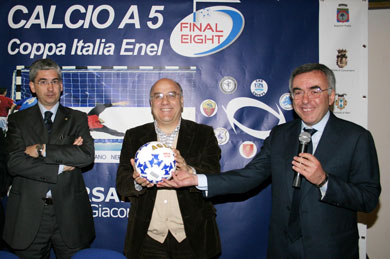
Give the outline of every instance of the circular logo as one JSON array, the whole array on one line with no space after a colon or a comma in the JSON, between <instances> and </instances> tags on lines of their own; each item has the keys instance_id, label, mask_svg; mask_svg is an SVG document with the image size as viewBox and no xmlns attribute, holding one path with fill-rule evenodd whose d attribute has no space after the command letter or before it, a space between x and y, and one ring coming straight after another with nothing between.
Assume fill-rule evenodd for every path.
<instances>
[{"instance_id":1,"label":"circular logo","mask_svg":"<svg viewBox=\"0 0 390 259\"><path fill-rule=\"evenodd\" d=\"M226 76L222 78L219 83L219 86L222 92L226 94L231 94L235 92L237 88L237 82L234 78L229 76Z\"/></svg>"},{"instance_id":2,"label":"circular logo","mask_svg":"<svg viewBox=\"0 0 390 259\"><path fill-rule=\"evenodd\" d=\"M279 105L285 110L291 110L293 109L290 95L289 93L286 93L282 95L279 100Z\"/></svg>"},{"instance_id":3,"label":"circular logo","mask_svg":"<svg viewBox=\"0 0 390 259\"><path fill-rule=\"evenodd\" d=\"M230 137L228 130L224 128L220 127L215 129L214 128L214 132L217 139L219 145L223 145L227 143L229 141Z\"/></svg>"},{"instance_id":4,"label":"circular logo","mask_svg":"<svg viewBox=\"0 0 390 259\"><path fill-rule=\"evenodd\" d=\"M248 159L254 157L257 152L257 148L255 144L251 141L244 141L240 146L239 151L241 155L241 156Z\"/></svg>"},{"instance_id":5,"label":"circular logo","mask_svg":"<svg viewBox=\"0 0 390 259\"><path fill-rule=\"evenodd\" d=\"M264 96L267 92L268 91L268 87L267 82L261 79L255 79L251 84L251 91L254 96L260 97Z\"/></svg>"},{"instance_id":6,"label":"circular logo","mask_svg":"<svg viewBox=\"0 0 390 259\"><path fill-rule=\"evenodd\" d=\"M176 25L171 34L170 39L170 44L173 50L180 55L188 57L199 57L211 55L220 51L228 47L238 39L244 29L245 21L244 16L237 10L231 7L225 6L212 6L204 9L198 10L189 14Z\"/></svg>"},{"instance_id":7,"label":"circular logo","mask_svg":"<svg viewBox=\"0 0 390 259\"><path fill-rule=\"evenodd\" d=\"M216 102L210 99L209 99L202 101L200 108L202 114L207 117L211 117L215 115L218 109Z\"/></svg>"}]
</instances>

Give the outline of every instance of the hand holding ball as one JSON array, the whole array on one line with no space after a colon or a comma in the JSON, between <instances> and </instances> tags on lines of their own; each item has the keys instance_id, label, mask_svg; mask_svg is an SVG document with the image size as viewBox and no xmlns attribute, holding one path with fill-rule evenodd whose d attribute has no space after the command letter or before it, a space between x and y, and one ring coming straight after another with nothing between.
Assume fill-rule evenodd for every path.
<instances>
[{"instance_id":1,"label":"hand holding ball","mask_svg":"<svg viewBox=\"0 0 390 259\"><path fill-rule=\"evenodd\" d=\"M170 179L173 173L176 169L176 162L174 157L174 153L172 149L162 143L157 141L153 141L145 144L139 148L135 155L135 164L136 170L142 177L147 179L150 183L156 184L164 179Z\"/></svg>"}]
</instances>

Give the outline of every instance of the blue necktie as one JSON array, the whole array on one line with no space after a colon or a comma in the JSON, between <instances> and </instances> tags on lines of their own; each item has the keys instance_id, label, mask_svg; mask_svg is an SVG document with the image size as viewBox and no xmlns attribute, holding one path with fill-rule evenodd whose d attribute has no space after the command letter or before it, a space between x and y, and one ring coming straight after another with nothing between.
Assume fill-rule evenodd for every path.
<instances>
[{"instance_id":1,"label":"blue necktie","mask_svg":"<svg viewBox=\"0 0 390 259\"><path fill-rule=\"evenodd\" d=\"M46 127L49 134L49 136L52 130L52 127L53 123L51 119L51 118L53 114L52 112L48 111L47 110L44 114L44 122Z\"/></svg>"}]
</instances>

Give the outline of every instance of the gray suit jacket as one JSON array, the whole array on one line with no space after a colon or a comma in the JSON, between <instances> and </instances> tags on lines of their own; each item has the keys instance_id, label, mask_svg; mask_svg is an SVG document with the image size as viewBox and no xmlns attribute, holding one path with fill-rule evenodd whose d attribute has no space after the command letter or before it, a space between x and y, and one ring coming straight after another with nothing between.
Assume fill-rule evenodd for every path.
<instances>
[{"instance_id":1,"label":"gray suit jacket","mask_svg":"<svg viewBox=\"0 0 390 259\"><path fill-rule=\"evenodd\" d=\"M336 118L332 113L315 152L315 157L321 162L323 169L329 174L328 187L325 197L321 200L319 188L304 179L301 186L300 217L303 246L306 258L341 258L358 258L358 244L357 211L368 212L376 207L381 189L379 181L379 169L376 151L371 134L363 128L350 122ZM289 218L293 192L292 183L294 174L291 162L298 150L298 139L301 129L301 120L297 120L275 127L264 143L262 149L245 168L231 171L218 176L214 175L208 176L209 196L245 192L257 186L267 178L272 176L272 211L269 236L268 253L268 258L286 258L287 237L285 233Z\"/></svg>"},{"instance_id":2,"label":"gray suit jacket","mask_svg":"<svg viewBox=\"0 0 390 259\"><path fill-rule=\"evenodd\" d=\"M38 105L36 105L28 109L13 114L8 118L9 126L7 137L7 146L9 154L8 167L9 172L13 177L12 185L6 210L6 222L3 237L10 246L16 249L25 249L31 244L38 230L44 205L43 199L50 188L52 193L53 205L55 209L57 221L64 241L71 248L84 246L93 240L95 234L91 207L82 174L82 168L94 162L94 143L89 131L86 114L59 105L50 138L45 127ZM46 157L33 158L24 153L26 147L38 143L46 144ZM72 171L67 171L58 175L59 164L77 167ZM79 146L73 145L74 140L80 135L83 139L83 145Z\"/></svg>"}]
</instances>

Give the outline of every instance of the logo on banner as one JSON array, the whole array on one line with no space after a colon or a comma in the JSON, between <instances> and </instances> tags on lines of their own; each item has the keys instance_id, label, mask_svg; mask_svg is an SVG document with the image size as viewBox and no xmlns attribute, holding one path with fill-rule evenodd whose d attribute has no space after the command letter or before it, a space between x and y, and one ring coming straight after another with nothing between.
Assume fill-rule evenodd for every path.
<instances>
[{"instance_id":1,"label":"logo on banner","mask_svg":"<svg viewBox=\"0 0 390 259\"><path fill-rule=\"evenodd\" d=\"M286 93L282 95L279 99L279 105L283 108L281 109L287 110L291 110L293 109L291 100L290 93Z\"/></svg>"},{"instance_id":2,"label":"logo on banner","mask_svg":"<svg viewBox=\"0 0 390 259\"><path fill-rule=\"evenodd\" d=\"M217 139L219 145L223 145L227 143L229 141L230 137L228 130L224 128L220 127L215 129L214 128L214 133Z\"/></svg>"},{"instance_id":3,"label":"logo on banner","mask_svg":"<svg viewBox=\"0 0 390 259\"><path fill-rule=\"evenodd\" d=\"M339 4L337 10L337 22L340 23L344 23L349 22L349 12L348 5L346 4Z\"/></svg>"},{"instance_id":4,"label":"logo on banner","mask_svg":"<svg viewBox=\"0 0 390 259\"><path fill-rule=\"evenodd\" d=\"M336 63L339 68L345 68L343 67L347 66L348 61L347 50L345 49L338 49L337 52L338 52L337 57L337 61Z\"/></svg>"},{"instance_id":5,"label":"logo on banner","mask_svg":"<svg viewBox=\"0 0 390 259\"><path fill-rule=\"evenodd\" d=\"M242 157L246 158L250 158L254 157L257 152L257 148L255 144L251 141L244 141L240 146L239 151Z\"/></svg>"},{"instance_id":6,"label":"logo on banner","mask_svg":"<svg viewBox=\"0 0 390 259\"><path fill-rule=\"evenodd\" d=\"M262 79L255 79L251 84L251 91L254 96L261 97L265 95L267 93L268 89L268 84Z\"/></svg>"},{"instance_id":7,"label":"logo on banner","mask_svg":"<svg viewBox=\"0 0 390 259\"><path fill-rule=\"evenodd\" d=\"M210 99L209 99L202 101L200 108L202 114L207 117L211 117L215 115L217 111L218 108L216 102Z\"/></svg>"},{"instance_id":8,"label":"logo on banner","mask_svg":"<svg viewBox=\"0 0 390 259\"><path fill-rule=\"evenodd\" d=\"M347 101L345 97L347 94L343 93L345 94L337 94L337 98L335 104L338 109L342 110L346 107L348 102Z\"/></svg>"},{"instance_id":9,"label":"logo on banner","mask_svg":"<svg viewBox=\"0 0 390 259\"><path fill-rule=\"evenodd\" d=\"M260 139L265 139L270 134L270 130L258 130L252 129L244 125L235 118L235 114L238 110L243 109L247 107L254 107L268 112L279 120L278 125L282 124L286 122L285 118L282 112L277 105L278 111L273 110L273 109L264 103L255 99L244 97L233 98L227 105L225 109L224 105L223 108L226 113L229 122L234 132L236 133L236 127L240 128L243 131L247 134Z\"/></svg>"},{"instance_id":10,"label":"logo on banner","mask_svg":"<svg viewBox=\"0 0 390 259\"><path fill-rule=\"evenodd\" d=\"M219 86L222 92L226 94L231 94L235 92L237 88L237 82L234 77L226 76L222 78L219 83Z\"/></svg>"},{"instance_id":11,"label":"logo on banner","mask_svg":"<svg viewBox=\"0 0 390 259\"><path fill-rule=\"evenodd\" d=\"M214 6L198 10L190 14L178 23L171 34L170 43L173 50L180 55L188 57L199 57L211 55L220 51L226 48L236 41L241 34L245 23L243 15L237 10L231 7L225 6Z\"/></svg>"}]
</instances>

